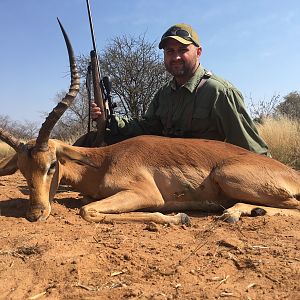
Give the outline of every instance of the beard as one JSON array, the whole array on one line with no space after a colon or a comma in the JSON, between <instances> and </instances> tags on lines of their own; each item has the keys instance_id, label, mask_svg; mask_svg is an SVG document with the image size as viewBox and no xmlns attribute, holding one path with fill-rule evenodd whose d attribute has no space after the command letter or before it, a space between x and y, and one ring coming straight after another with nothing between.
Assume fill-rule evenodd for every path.
<instances>
[{"instance_id":1,"label":"beard","mask_svg":"<svg viewBox=\"0 0 300 300\"><path fill-rule=\"evenodd\" d=\"M187 69L185 66L184 62L179 62L181 63L175 62L177 63L171 63L166 66L167 71L172 75L176 77L177 76L182 76L186 74L188 70Z\"/></svg>"},{"instance_id":2,"label":"beard","mask_svg":"<svg viewBox=\"0 0 300 300\"><path fill-rule=\"evenodd\" d=\"M173 62L175 61L167 63L165 63L165 67L168 72L175 77L188 77L192 76L195 71L197 67L197 62L189 63L191 64L185 64L187 63L183 61L177 62L179 61Z\"/></svg>"}]
</instances>

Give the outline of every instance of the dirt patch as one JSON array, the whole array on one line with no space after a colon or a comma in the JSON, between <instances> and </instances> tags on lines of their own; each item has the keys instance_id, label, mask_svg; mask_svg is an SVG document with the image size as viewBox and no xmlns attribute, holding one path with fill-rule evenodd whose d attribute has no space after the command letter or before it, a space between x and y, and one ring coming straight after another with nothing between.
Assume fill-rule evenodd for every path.
<instances>
[{"instance_id":1,"label":"dirt patch","mask_svg":"<svg viewBox=\"0 0 300 300\"><path fill-rule=\"evenodd\" d=\"M221 221L217 221L211 216L191 215L192 224L191 228L148 224L90 224L81 219L78 213L82 204L79 195L65 188L60 190L52 207L52 214L46 222L31 223L23 218L28 204L28 192L25 181L19 172L14 175L0 178L0 299L300 299L300 245L299 220L285 217L268 217L244 218L236 224L227 224Z\"/></svg>"}]
</instances>

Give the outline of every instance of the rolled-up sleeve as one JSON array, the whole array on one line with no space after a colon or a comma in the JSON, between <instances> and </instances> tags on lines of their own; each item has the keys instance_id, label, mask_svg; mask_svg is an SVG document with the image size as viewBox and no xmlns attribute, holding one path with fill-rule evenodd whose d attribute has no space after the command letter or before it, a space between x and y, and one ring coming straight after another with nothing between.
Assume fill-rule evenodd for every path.
<instances>
[{"instance_id":1,"label":"rolled-up sleeve","mask_svg":"<svg viewBox=\"0 0 300 300\"><path fill-rule=\"evenodd\" d=\"M215 110L217 122L218 130L224 134L226 142L237 145L244 148L257 153L263 154L267 154L268 150L267 146L259 135L254 123L246 111L244 101L242 96L240 92L234 88L228 88L227 90L218 90L218 97L215 103Z\"/></svg>"},{"instance_id":2,"label":"rolled-up sleeve","mask_svg":"<svg viewBox=\"0 0 300 300\"><path fill-rule=\"evenodd\" d=\"M158 107L158 100L159 96L157 92L154 98L151 102L149 106L145 115L141 120L135 118L115 117L115 124L110 129L112 135L120 135L120 137L127 138L140 135L146 134L161 135L162 129L162 125L160 119L156 116L156 111Z\"/></svg>"}]
</instances>

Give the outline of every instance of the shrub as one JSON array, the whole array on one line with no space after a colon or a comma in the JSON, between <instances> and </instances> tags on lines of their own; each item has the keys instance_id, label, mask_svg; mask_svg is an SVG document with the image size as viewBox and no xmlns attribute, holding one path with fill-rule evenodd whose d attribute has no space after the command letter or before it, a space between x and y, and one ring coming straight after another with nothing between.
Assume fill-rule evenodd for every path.
<instances>
[{"instance_id":1,"label":"shrub","mask_svg":"<svg viewBox=\"0 0 300 300\"><path fill-rule=\"evenodd\" d=\"M272 157L296 169L300 170L300 133L299 135L300 127L300 122L295 120L291 120L290 118L281 116L283 117L274 118L270 117L263 120L262 124L257 125L259 133L266 142L272 155Z\"/></svg>"}]
</instances>

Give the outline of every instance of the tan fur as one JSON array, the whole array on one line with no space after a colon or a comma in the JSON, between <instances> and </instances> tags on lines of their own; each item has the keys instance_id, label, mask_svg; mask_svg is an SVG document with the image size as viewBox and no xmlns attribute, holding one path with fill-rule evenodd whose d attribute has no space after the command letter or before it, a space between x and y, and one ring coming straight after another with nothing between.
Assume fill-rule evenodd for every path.
<instances>
[{"instance_id":1,"label":"tan fur","mask_svg":"<svg viewBox=\"0 0 300 300\"><path fill-rule=\"evenodd\" d=\"M45 220L50 214L50 202L54 196L61 178L93 201L81 208L81 216L88 221L130 221L168 223L178 224L188 221L186 215L166 216L157 212L196 210L210 212L224 211L223 219L235 222L242 215L249 215L254 207L263 207L267 214L280 214L300 216L300 176L298 172L273 159L258 155L233 145L211 140L189 139L173 139L154 136L141 136L102 148L85 148L70 146L56 140L48 140L48 151L35 151L34 141L29 142L23 150L17 153L17 165L29 184L31 208L28 214L29 220ZM15 155L11 161L0 164L0 176L5 171L5 166L10 165L8 174L14 169L11 165L16 160ZM49 173L49 166L57 161L56 168ZM133 212L139 210L144 212Z\"/></svg>"}]
</instances>

